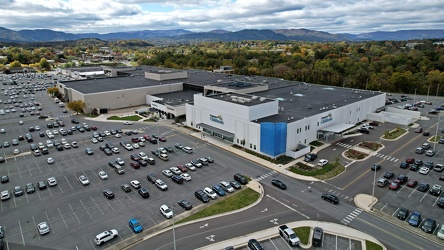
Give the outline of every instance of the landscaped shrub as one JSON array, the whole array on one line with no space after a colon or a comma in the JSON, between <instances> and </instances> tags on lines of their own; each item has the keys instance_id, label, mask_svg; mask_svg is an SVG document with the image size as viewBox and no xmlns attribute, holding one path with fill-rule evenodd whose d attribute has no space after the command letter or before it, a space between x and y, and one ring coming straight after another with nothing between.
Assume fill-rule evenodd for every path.
<instances>
[{"instance_id":1,"label":"landscaped shrub","mask_svg":"<svg viewBox=\"0 0 444 250\"><path fill-rule=\"evenodd\" d=\"M368 154L352 149L350 149L345 152L345 156L352 159L359 159L357 160L363 159L368 156Z\"/></svg>"}]
</instances>

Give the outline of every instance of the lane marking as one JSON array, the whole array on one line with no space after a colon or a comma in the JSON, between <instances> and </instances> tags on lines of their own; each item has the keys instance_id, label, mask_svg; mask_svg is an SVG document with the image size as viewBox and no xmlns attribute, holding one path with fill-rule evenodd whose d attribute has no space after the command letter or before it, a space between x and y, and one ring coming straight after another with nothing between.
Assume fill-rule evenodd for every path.
<instances>
[{"instance_id":1,"label":"lane marking","mask_svg":"<svg viewBox=\"0 0 444 250\"><path fill-rule=\"evenodd\" d=\"M21 238L22 238L23 246L25 246L24 236L23 233L20 221L18 221L20 230Z\"/></svg>"},{"instance_id":2,"label":"lane marking","mask_svg":"<svg viewBox=\"0 0 444 250\"><path fill-rule=\"evenodd\" d=\"M308 216L300 212L284 203L274 198L267 194L266 196L277 202L291 210L295 212L308 219L311 219Z\"/></svg>"}]
</instances>

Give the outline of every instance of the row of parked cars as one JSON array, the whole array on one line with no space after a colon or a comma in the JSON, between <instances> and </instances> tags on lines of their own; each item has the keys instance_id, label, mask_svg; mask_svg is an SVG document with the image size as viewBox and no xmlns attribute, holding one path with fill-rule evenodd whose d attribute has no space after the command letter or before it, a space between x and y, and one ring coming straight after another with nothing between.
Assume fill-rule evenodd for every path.
<instances>
[{"instance_id":1,"label":"row of parked cars","mask_svg":"<svg viewBox=\"0 0 444 250\"><path fill-rule=\"evenodd\" d=\"M57 181L55 177L49 177L47 180L43 180L37 183L37 186L39 190L41 190L46 189L49 185L49 187L53 187L57 185ZM19 186L15 186L12 191L15 197L23 196L24 192L23 187ZM27 194L31 194L35 192L36 188L34 184L32 183L27 183L25 186L25 190ZM0 200L4 201L10 199L10 194L9 190L5 190L1 192L0 196ZM5 183L9 182L9 177L7 176L2 176L1 179L1 183Z\"/></svg>"}]
</instances>

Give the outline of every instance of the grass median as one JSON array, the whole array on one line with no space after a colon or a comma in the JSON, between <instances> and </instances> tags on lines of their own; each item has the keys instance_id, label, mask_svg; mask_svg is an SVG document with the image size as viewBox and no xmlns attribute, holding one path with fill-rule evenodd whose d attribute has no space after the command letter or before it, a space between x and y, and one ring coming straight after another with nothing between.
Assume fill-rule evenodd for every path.
<instances>
[{"instance_id":1,"label":"grass median","mask_svg":"<svg viewBox=\"0 0 444 250\"><path fill-rule=\"evenodd\" d=\"M376 243L366 240L366 249L369 250L381 250L383 249L382 246Z\"/></svg>"},{"instance_id":2,"label":"grass median","mask_svg":"<svg viewBox=\"0 0 444 250\"><path fill-rule=\"evenodd\" d=\"M186 222L215 215L236 210L247 206L255 202L259 197L259 193L249 188L247 188L230 196L225 199L218 201L214 204L208 207L177 222L177 224ZM214 200L209 202L215 202Z\"/></svg>"},{"instance_id":3,"label":"grass median","mask_svg":"<svg viewBox=\"0 0 444 250\"><path fill-rule=\"evenodd\" d=\"M300 227L298 228L293 228L293 230L300 240L301 244L306 245L308 245L309 241L310 233L311 228L309 227Z\"/></svg>"},{"instance_id":4,"label":"grass median","mask_svg":"<svg viewBox=\"0 0 444 250\"><path fill-rule=\"evenodd\" d=\"M111 116L106 119L109 120L114 120L131 121L137 121L143 118L139 117L141 116L135 115L131 115L133 116L123 116L125 117Z\"/></svg>"}]
</instances>

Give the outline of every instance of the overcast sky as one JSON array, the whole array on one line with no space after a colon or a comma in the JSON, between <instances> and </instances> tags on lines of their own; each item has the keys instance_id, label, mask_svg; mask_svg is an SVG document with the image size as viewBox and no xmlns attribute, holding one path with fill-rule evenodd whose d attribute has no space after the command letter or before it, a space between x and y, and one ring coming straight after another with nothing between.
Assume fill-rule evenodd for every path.
<instances>
[{"instance_id":1,"label":"overcast sky","mask_svg":"<svg viewBox=\"0 0 444 250\"><path fill-rule=\"evenodd\" d=\"M34 29L49 29L71 33L104 33L128 31L151 30L183 29L195 32L202 32L220 29L231 31L246 29L295 29L302 28L333 33L351 33L355 34L376 31L390 31L412 29L444 29L444 0L286 0L107 0L0 0L0 26L11 30Z\"/></svg>"}]
</instances>

